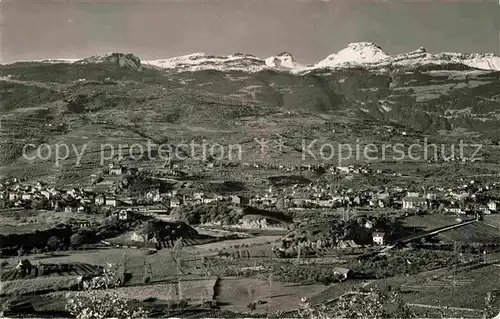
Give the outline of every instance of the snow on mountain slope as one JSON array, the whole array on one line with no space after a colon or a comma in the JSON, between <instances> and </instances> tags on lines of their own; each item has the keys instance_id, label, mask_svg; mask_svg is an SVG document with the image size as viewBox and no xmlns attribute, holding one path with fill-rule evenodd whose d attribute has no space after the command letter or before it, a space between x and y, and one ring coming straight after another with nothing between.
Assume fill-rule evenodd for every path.
<instances>
[{"instance_id":1,"label":"snow on mountain slope","mask_svg":"<svg viewBox=\"0 0 500 319\"><path fill-rule=\"evenodd\" d=\"M13 63L20 62L18 63L31 62L41 63L54 64L61 64L59 63L66 64L72 64L82 59L64 58L52 58L50 59L28 60L18 60Z\"/></svg>"},{"instance_id":2,"label":"snow on mountain slope","mask_svg":"<svg viewBox=\"0 0 500 319\"><path fill-rule=\"evenodd\" d=\"M450 52L438 53L429 53L422 47L412 52L390 55L386 54L380 47L370 42L351 43L345 48L328 56L314 65L305 66L297 62L290 53L286 52L263 59L250 54L237 53L227 56L210 55L205 53L196 53L165 59L146 61L142 61L132 54L114 53L105 54L76 61L72 59L54 59L38 61L48 63L116 63L121 66L131 67L135 69L140 69L141 65L163 69L168 69L179 72L207 70L257 72L268 69L298 73L312 71L316 69L332 69L356 66L379 70L389 67L395 67L410 68L425 65L441 65L458 64L484 70L500 70L500 56L490 53L454 53Z\"/></svg>"},{"instance_id":3,"label":"snow on mountain slope","mask_svg":"<svg viewBox=\"0 0 500 319\"><path fill-rule=\"evenodd\" d=\"M74 63L80 60L81 59L67 59L59 58L61 59L56 58L54 59L52 59L40 60L36 62L47 63L57 64L60 63L65 63L69 64Z\"/></svg>"},{"instance_id":4,"label":"snow on mountain slope","mask_svg":"<svg viewBox=\"0 0 500 319\"><path fill-rule=\"evenodd\" d=\"M483 54L473 53L471 54L465 54L465 57L461 59L462 63L475 68L489 70L500 70L500 57L491 53L487 54Z\"/></svg>"},{"instance_id":5,"label":"snow on mountain slope","mask_svg":"<svg viewBox=\"0 0 500 319\"><path fill-rule=\"evenodd\" d=\"M429 53L423 47L411 52L389 56L378 46L369 42L361 42L359 43L351 43L345 48L329 56L312 66L305 66L297 62L290 53L284 53L264 59L248 54L237 54L226 56L217 56L204 53L196 53L162 60L144 61L143 64L168 69L175 69L181 71L194 71L210 69L224 71L236 70L248 72L256 72L266 69L274 69L293 72L308 71L321 68L341 68L355 65L370 68L378 68L390 66L407 67L414 67L427 64L444 65L452 63L465 65L470 67L487 70L500 70L500 57L494 54L466 53Z\"/></svg>"},{"instance_id":6,"label":"snow on mountain slope","mask_svg":"<svg viewBox=\"0 0 500 319\"><path fill-rule=\"evenodd\" d=\"M250 72L256 72L266 68L265 62L261 59L249 54L244 54L238 53L228 56L221 56L209 55L205 53L196 53L187 55L166 59L148 61L144 61L143 64L167 69L176 69L180 71L195 71L212 69L221 71L238 70Z\"/></svg>"},{"instance_id":7,"label":"snow on mountain slope","mask_svg":"<svg viewBox=\"0 0 500 319\"><path fill-rule=\"evenodd\" d=\"M328 56L323 60L319 62L314 66L317 68L333 68L345 65L354 64L374 64L390 57L381 48L370 42L360 42L358 43L350 43L346 48Z\"/></svg>"},{"instance_id":8,"label":"snow on mountain slope","mask_svg":"<svg viewBox=\"0 0 500 319\"><path fill-rule=\"evenodd\" d=\"M500 57L494 54L488 53L489 54L471 53L459 53L447 52L431 54L426 51L426 49L421 47L418 50L407 53L395 55L379 62L378 65L383 66L391 65L396 66L408 67L432 64L437 65L443 65L452 63L455 64L462 64L474 68L486 70L500 70Z\"/></svg>"}]
</instances>

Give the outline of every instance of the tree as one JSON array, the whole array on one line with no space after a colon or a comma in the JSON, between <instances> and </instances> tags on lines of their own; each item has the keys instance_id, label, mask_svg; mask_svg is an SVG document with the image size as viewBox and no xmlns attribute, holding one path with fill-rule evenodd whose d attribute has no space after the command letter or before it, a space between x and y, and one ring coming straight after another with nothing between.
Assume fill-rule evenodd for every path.
<instances>
[{"instance_id":1,"label":"tree","mask_svg":"<svg viewBox=\"0 0 500 319\"><path fill-rule=\"evenodd\" d=\"M182 271L181 267L182 253L182 245L183 247L182 237L176 239L172 251L172 256L176 264L177 275L178 279L178 288L179 300L182 300L182 290L181 275Z\"/></svg>"},{"instance_id":2,"label":"tree","mask_svg":"<svg viewBox=\"0 0 500 319\"><path fill-rule=\"evenodd\" d=\"M55 250L60 247L60 242L59 238L55 236L51 236L47 241L47 247L52 250Z\"/></svg>"},{"instance_id":3,"label":"tree","mask_svg":"<svg viewBox=\"0 0 500 319\"><path fill-rule=\"evenodd\" d=\"M33 208L38 210L43 209L47 207L49 202L44 196L43 198L35 200L34 200L32 204Z\"/></svg>"},{"instance_id":4,"label":"tree","mask_svg":"<svg viewBox=\"0 0 500 319\"><path fill-rule=\"evenodd\" d=\"M482 318L486 319L493 318L498 314L499 310L495 305L496 297L493 293L494 292L490 291L485 298L485 307L482 312Z\"/></svg>"},{"instance_id":5,"label":"tree","mask_svg":"<svg viewBox=\"0 0 500 319\"><path fill-rule=\"evenodd\" d=\"M74 247L80 246L83 242L83 236L82 236L78 233L74 233L70 238L70 245Z\"/></svg>"}]
</instances>

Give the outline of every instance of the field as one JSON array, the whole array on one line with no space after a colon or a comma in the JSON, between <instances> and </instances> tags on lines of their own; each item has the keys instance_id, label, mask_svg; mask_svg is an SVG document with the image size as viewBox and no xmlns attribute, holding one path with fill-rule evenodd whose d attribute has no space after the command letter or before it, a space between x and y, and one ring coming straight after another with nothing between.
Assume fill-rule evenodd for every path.
<instances>
[{"instance_id":1,"label":"field","mask_svg":"<svg viewBox=\"0 0 500 319\"><path fill-rule=\"evenodd\" d=\"M49 224L33 224L19 223L18 225L10 224L4 224L0 225L0 233L3 234L7 235L12 234L17 234L30 233L39 230L44 230L51 227L51 225Z\"/></svg>"},{"instance_id":2,"label":"field","mask_svg":"<svg viewBox=\"0 0 500 319\"><path fill-rule=\"evenodd\" d=\"M459 223L457 220L457 216L453 215L431 214L433 215L411 216L407 217L402 220L404 226L410 228L416 228L422 231L426 231L437 228L455 224Z\"/></svg>"},{"instance_id":3,"label":"field","mask_svg":"<svg viewBox=\"0 0 500 319\"><path fill-rule=\"evenodd\" d=\"M41 277L33 279L21 279L9 281L4 281L0 282L0 296L10 296L14 295L16 296L30 294L44 293L52 291L69 290L77 286L80 281L80 276L59 276L57 277Z\"/></svg>"},{"instance_id":4,"label":"field","mask_svg":"<svg viewBox=\"0 0 500 319\"><path fill-rule=\"evenodd\" d=\"M363 286L365 282L360 280L346 280L348 281L333 284L329 285L329 287L312 297L311 301L315 304L327 303L332 301L353 289Z\"/></svg>"},{"instance_id":5,"label":"field","mask_svg":"<svg viewBox=\"0 0 500 319\"><path fill-rule=\"evenodd\" d=\"M39 260L45 263L85 263L104 266L108 263L119 263L122 259L124 254L128 257L143 257L146 250L142 250L129 248L109 248L103 247L94 249L74 251L67 251L54 255L38 254L34 255L30 255L29 260ZM6 261L12 264L19 260L19 257L8 257L6 258L1 258L0 261ZM152 256L144 256L147 258Z\"/></svg>"},{"instance_id":6,"label":"field","mask_svg":"<svg viewBox=\"0 0 500 319\"><path fill-rule=\"evenodd\" d=\"M108 263L119 264L126 263L126 271L132 275L130 283L141 283L145 272L148 272L152 282L173 278L177 276L176 262L172 259L172 249L163 249L152 255L147 255L147 249L141 249L121 247L99 247L94 249L70 251L62 252L56 255L44 254L32 255L28 258L35 266L38 261L45 263L84 263L94 265L104 266ZM276 236L264 236L260 237L224 241L194 246L186 246L182 248L182 265L186 276L189 272L195 274L201 272L197 267L202 256L213 256L220 252L234 253L244 250L249 251L252 257L272 257L271 247L271 243L280 238ZM5 261L14 266L19 257L8 257L0 259L0 261ZM248 260L242 260L245 265L254 261Z\"/></svg>"},{"instance_id":7,"label":"field","mask_svg":"<svg viewBox=\"0 0 500 319\"><path fill-rule=\"evenodd\" d=\"M366 288L372 288L398 290L405 301L413 307L423 317L439 317L441 312L446 312L446 317L461 318L480 318L478 311L484 308L486 294L491 291L497 291L500 281L499 270L500 252L489 254L479 259L486 263L469 266L463 265L456 267L447 267L423 272L413 275L397 276L380 280L369 281L362 285Z\"/></svg>"},{"instance_id":8,"label":"field","mask_svg":"<svg viewBox=\"0 0 500 319\"><path fill-rule=\"evenodd\" d=\"M189 247L186 247L186 251L201 254L210 252L214 251L239 248L256 246L265 245L269 245L270 243L274 243L280 240L281 236L258 236L260 237L255 237L223 241Z\"/></svg>"},{"instance_id":9,"label":"field","mask_svg":"<svg viewBox=\"0 0 500 319\"><path fill-rule=\"evenodd\" d=\"M442 232L437 236L444 242L451 243L456 242L469 243L496 244L500 244L500 229L488 225L481 222L474 222L465 226Z\"/></svg>"},{"instance_id":10,"label":"field","mask_svg":"<svg viewBox=\"0 0 500 319\"><path fill-rule=\"evenodd\" d=\"M218 279L197 279L193 280L185 280L181 281L180 286L177 282L173 283L163 283L147 285L125 287L121 287L107 290L108 291L99 291L102 293L115 293L124 298L138 300L142 301L153 298L166 301L173 301L186 300L192 303L196 303L211 300L214 298L215 290L214 291Z\"/></svg>"},{"instance_id":11,"label":"field","mask_svg":"<svg viewBox=\"0 0 500 319\"><path fill-rule=\"evenodd\" d=\"M92 265L80 263L62 264L50 264L44 263L42 268L40 265L32 265L25 275L23 274L21 270L14 268L8 270L4 269L1 275L1 280L3 281L21 279L25 278L28 279L47 276L94 276L98 275L102 272L102 268Z\"/></svg>"},{"instance_id":12,"label":"field","mask_svg":"<svg viewBox=\"0 0 500 319\"><path fill-rule=\"evenodd\" d=\"M151 242L137 241L131 240L131 237L134 232L126 232L126 233L110 239L106 241L113 245L127 246L131 246L143 248L155 248L155 244ZM196 235L198 236L193 236L182 238L182 245L185 247L196 245L201 245L212 242L217 241L217 239L207 235ZM161 248L164 249L172 248L174 244L173 242L165 242L161 244Z\"/></svg>"},{"instance_id":13,"label":"field","mask_svg":"<svg viewBox=\"0 0 500 319\"><path fill-rule=\"evenodd\" d=\"M145 254L146 250L127 248L103 248L84 251L72 251L55 256L41 255L32 256L33 264L38 260L48 263L68 263L83 262L96 265L104 265L108 263L125 263L126 272L133 275L125 287L116 288L112 290L125 298L143 300L165 300L174 301L180 298L188 300L190 304L196 304L216 298L222 305L222 310L244 312L248 312L247 306L249 302L261 300L267 303L257 305L256 313L262 313L268 311L274 312L279 310L288 311L297 308L301 298L305 296L312 297L328 287L321 284L288 284L275 281L271 279L271 292L269 288L269 281L249 278L222 277L219 281L208 274L204 275L204 270L199 268L200 255L213 255L212 251L220 250L229 252L238 250L239 245L255 245L247 249L257 252L260 248L264 252L270 249L269 242L276 241L276 237L263 237L208 244L183 248L181 266L181 293L179 298L177 263L173 260L170 249L161 250L152 255ZM32 285L36 280L44 278L18 280L7 286L9 294L19 292L23 294L30 290ZM229 263L235 266L233 270L251 267L265 263L264 259L251 259L231 260L223 259L221 265ZM61 309L62 295L56 293L55 301L50 301L56 309ZM67 288L50 281L51 287L47 292ZM221 269L211 268L211 263L206 263L208 272L228 271L228 268ZM150 276L151 283L143 286L142 281L145 276ZM60 278L65 283L70 276L49 277L53 280ZM13 265L17 258L8 258L9 264ZM45 290L46 284L34 289ZM32 302L37 302L35 297Z\"/></svg>"},{"instance_id":14,"label":"field","mask_svg":"<svg viewBox=\"0 0 500 319\"><path fill-rule=\"evenodd\" d=\"M260 300L268 302L257 306L256 312L273 312L283 310L287 311L298 308L301 297L312 297L328 287L324 285L308 285L290 284L271 281L265 281L256 279L236 278L222 278L218 284L218 289L217 300L223 304L222 309L237 312L249 312L247 305L252 302Z\"/></svg>"},{"instance_id":15,"label":"field","mask_svg":"<svg viewBox=\"0 0 500 319\"><path fill-rule=\"evenodd\" d=\"M500 269L499 265L493 265L459 272L455 276L451 272L440 278L422 283L409 283L400 287L403 289L405 298L409 303L420 304L477 309L482 309L485 304L485 299L487 292L497 290L500 284Z\"/></svg>"},{"instance_id":16,"label":"field","mask_svg":"<svg viewBox=\"0 0 500 319\"><path fill-rule=\"evenodd\" d=\"M497 228L500 229L500 214L490 214L492 215L487 215L483 216L483 223Z\"/></svg>"}]
</instances>

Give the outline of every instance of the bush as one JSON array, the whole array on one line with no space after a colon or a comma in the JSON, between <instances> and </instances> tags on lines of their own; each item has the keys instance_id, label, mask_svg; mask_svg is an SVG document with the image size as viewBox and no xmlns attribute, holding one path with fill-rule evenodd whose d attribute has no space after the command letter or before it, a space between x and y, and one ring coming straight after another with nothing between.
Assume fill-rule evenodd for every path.
<instances>
[{"instance_id":1,"label":"bush","mask_svg":"<svg viewBox=\"0 0 500 319\"><path fill-rule=\"evenodd\" d=\"M417 318L416 314L406 305L402 298L396 293L386 293L374 290L367 291L369 292L356 291L352 293L341 296L335 303L327 305L312 305L308 299L306 298L298 312L298 318L310 319L323 318Z\"/></svg>"},{"instance_id":2,"label":"bush","mask_svg":"<svg viewBox=\"0 0 500 319\"><path fill-rule=\"evenodd\" d=\"M200 224L212 222L222 222L225 224L235 224L239 221L242 216L238 211L233 211L232 207L227 205L227 203L211 203L207 204L202 204L186 208L182 213L182 220L188 224Z\"/></svg>"},{"instance_id":3,"label":"bush","mask_svg":"<svg viewBox=\"0 0 500 319\"><path fill-rule=\"evenodd\" d=\"M257 303L253 301L247 304L247 309L252 312L256 310Z\"/></svg>"},{"instance_id":4,"label":"bush","mask_svg":"<svg viewBox=\"0 0 500 319\"><path fill-rule=\"evenodd\" d=\"M180 302L179 300L178 307L180 308L184 308L188 307L189 304L188 304L187 300L181 300Z\"/></svg>"},{"instance_id":5,"label":"bush","mask_svg":"<svg viewBox=\"0 0 500 319\"><path fill-rule=\"evenodd\" d=\"M91 319L114 318L122 319L145 318L147 313L141 308L134 305L128 300L121 297L116 293L103 292L102 289L107 289L115 287L120 283L116 273L112 268L110 264L102 276L95 278L89 282L84 282L83 288L86 290L84 292L68 293L66 308L72 315L78 319Z\"/></svg>"}]
</instances>

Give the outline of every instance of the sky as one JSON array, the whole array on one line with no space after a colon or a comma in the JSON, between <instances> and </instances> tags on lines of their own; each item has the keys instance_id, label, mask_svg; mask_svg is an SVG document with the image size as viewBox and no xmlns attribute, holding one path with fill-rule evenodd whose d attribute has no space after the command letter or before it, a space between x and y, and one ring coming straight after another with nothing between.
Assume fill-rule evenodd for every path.
<instances>
[{"instance_id":1,"label":"sky","mask_svg":"<svg viewBox=\"0 0 500 319\"><path fill-rule=\"evenodd\" d=\"M430 52L489 52L500 53L499 38L500 25L499 14L500 6L498 0L465 0L461 1L429 0L364 0L122 0L1 0L2 18L0 38L1 63L23 60L33 60L51 58L80 58L108 52L132 52L144 60L165 58L197 52L226 55L238 52L254 54L264 58L285 51L289 52L300 62L305 64L314 63L345 47L351 42L369 41L379 45L386 53L391 54L411 51L423 46Z\"/></svg>"}]
</instances>

